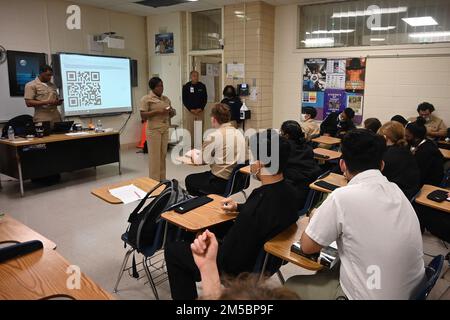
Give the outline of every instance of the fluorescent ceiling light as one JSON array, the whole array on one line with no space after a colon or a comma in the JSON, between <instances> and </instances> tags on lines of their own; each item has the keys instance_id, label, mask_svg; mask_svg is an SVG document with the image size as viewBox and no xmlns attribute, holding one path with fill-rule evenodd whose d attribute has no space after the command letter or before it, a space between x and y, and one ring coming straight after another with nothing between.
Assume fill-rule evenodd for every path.
<instances>
[{"instance_id":1,"label":"fluorescent ceiling light","mask_svg":"<svg viewBox=\"0 0 450 320\"><path fill-rule=\"evenodd\" d=\"M242 11L234 11L235 15L242 15L245 13Z\"/></svg>"},{"instance_id":2,"label":"fluorescent ceiling light","mask_svg":"<svg viewBox=\"0 0 450 320\"><path fill-rule=\"evenodd\" d=\"M355 31L354 29L344 29L342 30L320 30L312 31L312 34L334 34L347 33L351 33Z\"/></svg>"},{"instance_id":3,"label":"fluorescent ceiling light","mask_svg":"<svg viewBox=\"0 0 450 320\"><path fill-rule=\"evenodd\" d=\"M303 43L304 43L306 47L310 47L329 46L333 46L334 44L334 38L309 38L311 39L307 39L300 41Z\"/></svg>"},{"instance_id":4,"label":"fluorescent ceiling light","mask_svg":"<svg viewBox=\"0 0 450 320\"><path fill-rule=\"evenodd\" d=\"M430 16L427 16L423 17L419 17L407 18L403 18L401 19L409 25L415 27L423 26L427 26L438 25L438 24L434 18Z\"/></svg>"},{"instance_id":5,"label":"fluorescent ceiling light","mask_svg":"<svg viewBox=\"0 0 450 320\"><path fill-rule=\"evenodd\" d=\"M396 28L395 26L388 26L384 27L374 27L368 28L372 31L385 31L392 30Z\"/></svg>"},{"instance_id":6,"label":"fluorescent ceiling light","mask_svg":"<svg viewBox=\"0 0 450 320\"><path fill-rule=\"evenodd\" d=\"M409 37L414 38L431 38L446 37L450 37L450 31L443 31L439 32L427 32L413 33L409 34Z\"/></svg>"},{"instance_id":7,"label":"fluorescent ceiling light","mask_svg":"<svg viewBox=\"0 0 450 320\"><path fill-rule=\"evenodd\" d=\"M308 35L312 34L309 32L304 33L307 35Z\"/></svg>"},{"instance_id":8,"label":"fluorescent ceiling light","mask_svg":"<svg viewBox=\"0 0 450 320\"><path fill-rule=\"evenodd\" d=\"M375 14L388 14L406 12L408 11L408 7L398 7L396 8L381 8L378 10L362 10L343 12L333 13L332 17L330 18L341 18L350 17L367 16L371 16Z\"/></svg>"},{"instance_id":9,"label":"fluorescent ceiling light","mask_svg":"<svg viewBox=\"0 0 450 320\"><path fill-rule=\"evenodd\" d=\"M384 38L371 38L370 41L377 42L381 42L387 40Z\"/></svg>"}]
</instances>

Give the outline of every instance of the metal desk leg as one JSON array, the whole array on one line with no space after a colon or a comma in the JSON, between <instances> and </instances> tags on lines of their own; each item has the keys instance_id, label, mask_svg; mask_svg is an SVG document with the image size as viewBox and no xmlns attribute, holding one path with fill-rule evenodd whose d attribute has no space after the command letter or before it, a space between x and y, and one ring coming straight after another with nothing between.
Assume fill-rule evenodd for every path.
<instances>
[{"instance_id":1,"label":"metal desk leg","mask_svg":"<svg viewBox=\"0 0 450 320\"><path fill-rule=\"evenodd\" d=\"M263 280L264 274L266 267L268 261L269 253L266 252L266 254L264 260L263 266L260 274L259 281Z\"/></svg>"},{"instance_id":2,"label":"metal desk leg","mask_svg":"<svg viewBox=\"0 0 450 320\"><path fill-rule=\"evenodd\" d=\"M20 160L19 158L18 164L18 168L19 178L20 188L21 196L24 197L24 191L23 180L21 164Z\"/></svg>"},{"instance_id":3,"label":"metal desk leg","mask_svg":"<svg viewBox=\"0 0 450 320\"><path fill-rule=\"evenodd\" d=\"M120 142L119 145L119 160L118 164L119 174L120 175L122 174L121 167L121 157Z\"/></svg>"}]
</instances>

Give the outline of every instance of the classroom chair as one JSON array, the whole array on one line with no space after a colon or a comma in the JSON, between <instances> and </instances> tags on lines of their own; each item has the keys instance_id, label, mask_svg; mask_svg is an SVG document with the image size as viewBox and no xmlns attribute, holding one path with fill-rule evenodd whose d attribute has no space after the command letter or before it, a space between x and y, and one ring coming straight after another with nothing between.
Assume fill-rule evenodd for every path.
<instances>
[{"instance_id":1,"label":"classroom chair","mask_svg":"<svg viewBox=\"0 0 450 320\"><path fill-rule=\"evenodd\" d=\"M143 228L139 228L136 238L138 239L136 245L131 244L128 238L128 229L121 237L121 238L126 248L127 244L131 248L126 252L114 289L114 293L117 293L119 283L125 271L135 278L140 278L139 273L137 269L137 265L142 265L153 293L156 299L159 300L159 296L157 291L156 286L167 280L167 273L165 270L165 263L162 248L163 250L166 239L168 226L166 221L160 218L156 222L155 232L151 243L147 245L143 245L139 239L142 239ZM167 204L168 198L171 194L167 194L154 200L152 210L160 210L161 206ZM142 262L136 264L133 255L133 263L131 267L127 267L127 265L129 258L132 253L140 253L143 257ZM149 210L140 225L145 225L147 219L151 217L150 211ZM157 276L153 277L152 273L159 273ZM157 278L161 278L156 284L155 281ZM154 259L159 259L155 261Z\"/></svg>"},{"instance_id":2,"label":"classroom chair","mask_svg":"<svg viewBox=\"0 0 450 320\"><path fill-rule=\"evenodd\" d=\"M280 269L282 265L287 264L287 261L283 261L283 260L269 254L262 248L257 258L253 271L254 274L259 274L259 280L261 281L265 275L269 277L276 273L282 285L284 285L285 281Z\"/></svg>"},{"instance_id":3,"label":"classroom chair","mask_svg":"<svg viewBox=\"0 0 450 320\"><path fill-rule=\"evenodd\" d=\"M248 165L248 163L243 164L237 164L234 168L228 181L225 190L225 192L221 195L226 198L234 194L241 192L246 200L247 196L244 190L249 187L250 183L250 176L246 174L239 171L242 168ZM205 190L199 190L202 194L206 195L210 193Z\"/></svg>"},{"instance_id":4,"label":"classroom chair","mask_svg":"<svg viewBox=\"0 0 450 320\"><path fill-rule=\"evenodd\" d=\"M444 261L444 255L436 255L433 259L428 265L425 269L426 281L418 287L413 295L412 294L411 300L425 300L433 288L437 281L439 277L443 267Z\"/></svg>"}]
</instances>

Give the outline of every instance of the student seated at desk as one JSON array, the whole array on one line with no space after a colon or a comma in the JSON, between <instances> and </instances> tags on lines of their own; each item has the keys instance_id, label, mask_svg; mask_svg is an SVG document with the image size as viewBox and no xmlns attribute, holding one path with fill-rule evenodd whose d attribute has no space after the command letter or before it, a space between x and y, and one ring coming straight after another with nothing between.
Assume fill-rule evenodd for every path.
<instances>
[{"instance_id":1,"label":"student seated at desk","mask_svg":"<svg viewBox=\"0 0 450 320\"><path fill-rule=\"evenodd\" d=\"M251 164L251 174L261 181L262 186L254 190L244 204L238 204L230 198L223 200L223 209L227 212L239 212L234 224L226 234L218 249L217 257L218 271L223 275L236 276L243 272L252 272L265 242L269 240L287 228L297 220L297 214L299 207L294 200L296 193L293 187L285 181L282 173L287 164L290 149L289 144L284 138L280 137L272 130L268 130L270 135L263 134L251 136L250 146L257 145L254 139L258 140L260 145L268 146L266 150L271 150L272 143L279 139L279 149L267 159L257 156L258 150L251 150L256 161ZM168 244L165 249L165 256L172 299L197 299L196 281L200 281L200 272L194 261L189 242L174 242Z\"/></svg>"},{"instance_id":2,"label":"student seated at desk","mask_svg":"<svg viewBox=\"0 0 450 320\"><path fill-rule=\"evenodd\" d=\"M420 172L416 160L409 150L407 141L405 139L405 129L401 123L394 121L390 121L386 123L379 129L378 134L384 137L386 141L387 149L383 156L383 160L385 164L383 171L382 170L383 175L387 177L389 181L396 183L400 188L408 199L412 199L420 189Z\"/></svg>"},{"instance_id":3,"label":"student seated at desk","mask_svg":"<svg viewBox=\"0 0 450 320\"><path fill-rule=\"evenodd\" d=\"M319 136L320 132L319 124L315 122L315 119L317 115L317 110L313 107L303 107L302 110L302 117L301 126L303 131L305 135L305 140L309 141L315 136Z\"/></svg>"},{"instance_id":4,"label":"student seated at desk","mask_svg":"<svg viewBox=\"0 0 450 320\"><path fill-rule=\"evenodd\" d=\"M191 249L195 263L200 272L202 285L202 295L201 299L232 300L298 300L299 298L294 292L282 287L271 287L265 282L260 280L258 274L254 274L244 273L233 279L227 279L223 289L222 287L217 262L218 242L214 234L207 230L196 238L191 245Z\"/></svg>"},{"instance_id":5,"label":"student seated at desk","mask_svg":"<svg viewBox=\"0 0 450 320\"><path fill-rule=\"evenodd\" d=\"M345 133L351 130L356 128L355 124L353 123L353 119L355 115L354 110L350 108L346 108L343 112L339 113L340 112L334 112L328 115L325 119L320 126L320 135L330 136L335 137L341 138Z\"/></svg>"},{"instance_id":6,"label":"student seated at desk","mask_svg":"<svg viewBox=\"0 0 450 320\"><path fill-rule=\"evenodd\" d=\"M312 148L307 143L301 127L299 123L292 120L283 122L280 131L281 136L287 139L290 145L290 153L287 166L283 173L286 180L289 182L296 188L298 195L297 199L300 207L303 207L309 191L309 184L315 181L322 171L314 158L314 153Z\"/></svg>"},{"instance_id":7,"label":"student seated at desk","mask_svg":"<svg viewBox=\"0 0 450 320\"><path fill-rule=\"evenodd\" d=\"M427 137L430 139L436 139L445 138L447 131L447 127L443 120L432 114L435 110L434 106L431 103L426 102L420 103L417 108L417 114L425 120L425 126L427 130ZM410 122L414 122L416 120L415 116L408 119Z\"/></svg>"},{"instance_id":8,"label":"student seated at desk","mask_svg":"<svg viewBox=\"0 0 450 320\"><path fill-rule=\"evenodd\" d=\"M416 160L419 167L421 177L420 182L420 186L427 184L439 186L442 181L444 174L444 159L442 154L434 142L427 138L426 139L427 131L425 124L425 120L421 117L417 117L416 121L407 124L405 130L405 137L410 147L410 149Z\"/></svg>"},{"instance_id":9,"label":"student seated at desk","mask_svg":"<svg viewBox=\"0 0 450 320\"><path fill-rule=\"evenodd\" d=\"M316 253L336 240L341 263L339 273L335 270L319 272L315 275L293 276L286 282L286 286L297 293L304 299L335 299L343 295L350 299L409 299L414 291L423 282L425 275L422 242L418 219L411 204L397 185L388 181L380 172L383 167L383 156L386 146L383 138L365 129L356 129L346 134L341 145L342 155L340 167L349 181L348 185L333 191L316 211L301 238L301 250L306 254Z\"/></svg>"},{"instance_id":10,"label":"student seated at desk","mask_svg":"<svg viewBox=\"0 0 450 320\"><path fill-rule=\"evenodd\" d=\"M192 195L197 196L207 194L224 194L229 179L234 168L238 162L244 163L245 159L245 140L242 133L231 125L230 120L231 115L229 107L223 104L216 104L211 111L211 121L212 125L216 130L207 136L202 147L202 153L203 159L198 159L198 153L194 152L191 153L193 163L203 162L210 165L211 170L206 172L188 175L185 180L186 189Z\"/></svg>"},{"instance_id":11,"label":"student seated at desk","mask_svg":"<svg viewBox=\"0 0 450 320\"><path fill-rule=\"evenodd\" d=\"M375 118L369 118L364 121L364 128L369 130L375 133L377 133L380 128L382 125L379 119Z\"/></svg>"}]
</instances>

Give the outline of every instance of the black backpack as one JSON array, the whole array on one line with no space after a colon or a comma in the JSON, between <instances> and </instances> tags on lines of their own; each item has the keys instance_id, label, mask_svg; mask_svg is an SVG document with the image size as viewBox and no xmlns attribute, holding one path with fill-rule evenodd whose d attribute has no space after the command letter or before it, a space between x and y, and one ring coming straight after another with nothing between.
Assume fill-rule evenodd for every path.
<instances>
[{"instance_id":1,"label":"black backpack","mask_svg":"<svg viewBox=\"0 0 450 320\"><path fill-rule=\"evenodd\" d=\"M130 215L128 221L130 223L127 229L127 239L126 243L134 248L137 252L141 253L143 249L152 246L157 250L163 246L162 239L157 243L153 243L157 230L161 230L163 222L160 217L161 214L173 207L178 203L184 201L189 197L186 191L180 187L177 180L173 179L174 180L165 180L161 182L149 191ZM165 186L164 190L158 195L156 196L151 195L162 186ZM154 198L149 204L144 207L145 203L152 198Z\"/></svg>"},{"instance_id":2,"label":"black backpack","mask_svg":"<svg viewBox=\"0 0 450 320\"><path fill-rule=\"evenodd\" d=\"M9 120L5 125L2 130L2 137L7 137L8 133L7 132L10 125L14 130L16 136L25 136L30 134L35 134L35 128L33 120L33 117L29 115L20 115Z\"/></svg>"}]
</instances>

